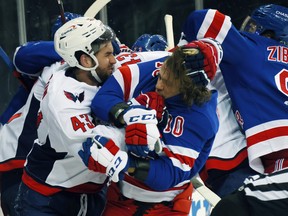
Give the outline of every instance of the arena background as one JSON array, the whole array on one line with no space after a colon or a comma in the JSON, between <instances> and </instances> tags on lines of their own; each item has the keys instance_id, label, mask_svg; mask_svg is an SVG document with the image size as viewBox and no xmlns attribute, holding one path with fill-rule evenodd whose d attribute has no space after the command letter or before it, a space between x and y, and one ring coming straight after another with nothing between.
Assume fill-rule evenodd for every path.
<instances>
[{"instance_id":1,"label":"arena background","mask_svg":"<svg viewBox=\"0 0 288 216\"><path fill-rule=\"evenodd\" d=\"M138 0L112 0L96 17L113 28L121 42L131 46L138 37L145 33L166 35L165 30L164 15L169 14L173 16L174 36L175 43L179 42L178 41L182 23L190 12L196 9L209 8L214 8L230 16L235 26L239 28L242 22L251 11L260 5L273 3L288 7L288 0L276 0L272 1L264 0L184 0L149 0L142 1ZM0 45L6 52L11 60L16 47L28 41L51 40L50 29L55 20L59 14L57 0L0 0ZM0 58L0 114L5 110L18 87L19 83ZM90 7L94 0L63 0L64 11L82 14ZM193 199L191 216L198 216L209 215L210 207L207 201L198 194L194 194ZM0 208L0 216L3 215Z\"/></svg>"},{"instance_id":2,"label":"arena background","mask_svg":"<svg viewBox=\"0 0 288 216\"><path fill-rule=\"evenodd\" d=\"M95 17L101 19L113 28L121 42L131 46L140 35L145 33L165 35L164 14L171 14L173 17L175 43L177 43L181 26L187 15L193 10L201 8L215 8L228 15L230 15L235 26L239 28L243 20L252 10L260 5L270 3L277 4L288 7L288 0L276 0L272 1L264 0L184 0L147 0L143 1L137 0L112 0L101 13ZM6 52L11 59L16 47L27 41L44 40L51 40L50 35L50 28L56 18L59 14L57 0L0 0L0 45ZM17 88L19 84L6 67L2 60L0 60L0 89L1 93L0 102L0 114L4 111ZM66 11L83 14L95 0L63 0L64 9Z\"/></svg>"}]
</instances>

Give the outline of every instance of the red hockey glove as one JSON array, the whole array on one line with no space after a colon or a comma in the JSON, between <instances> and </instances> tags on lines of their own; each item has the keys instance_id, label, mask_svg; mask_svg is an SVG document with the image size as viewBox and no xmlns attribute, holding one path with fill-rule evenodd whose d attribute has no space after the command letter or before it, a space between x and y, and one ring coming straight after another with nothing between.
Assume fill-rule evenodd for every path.
<instances>
[{"instance_id":1,"label":"red hockey glove","mask_svg":"<svg viewBox=\"0 0 288 216\"><path fill-rule=\"evenodd\" d=\"M110 139L97 135L93 139L89 138L82 144L84 150L80 150L78 153L82 160L88 168L88 169L92 170L96 172L105 173L113 182L117 182L124 178L124 174L128 167L128 157L126 152L120 150L118 146Z\"/></svg>"},{"instance_id":2,"label":"red hockey glove","mask_svg":"<svg viewBox=\"0 0 288 216\"><path fill-rule=\"evenodd\" d=\"M146 107L148 110L148 108L156 110L156 116L159 122L162 118L163 117L163 113L166 108L164 102L164 98L157 93L155 92L148 92L146 93L142 93L138 96L135 98L131 99L132 104L135 105L142 105Z\"/></svg>"},{"instance_id":3,"label":"red hockey glove","mask_svg":"<svg viewBox=\"0 0 288 216\"><path fill-rule=\"evenodd\" d=\"M155 146L159 141L160 137L160 133L157 127L156 110L148 110L141 106L137 106L131 105L125 112L123 118L126 123L126 128L125 141L127 145L128 150L133 154L140 157L146 157L150 151L155 151ZM161 152L162 148L156 152L158 153Z\"/></svg>"},{"instance_id":4,"label":"red hockey glove","mask_svg":"<svg viewBox=\"0 0 288 216\"><path fill-rule=\"evenodd\" d=\"M214 77L216 73L218 65L218 51L217 47L216 47L210 43L208 43L200 40L198 41L194 41L185 45L181 47L182 50L185 55L184 64L186 68L187 72L187 75L189 75L197 85L201 85L206 86Z\"/></svg>"}]
</instances>

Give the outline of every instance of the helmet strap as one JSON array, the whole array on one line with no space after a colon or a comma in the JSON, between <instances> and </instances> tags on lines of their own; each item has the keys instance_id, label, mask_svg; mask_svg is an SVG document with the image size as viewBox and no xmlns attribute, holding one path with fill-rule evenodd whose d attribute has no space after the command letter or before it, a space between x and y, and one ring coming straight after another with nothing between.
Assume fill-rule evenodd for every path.
<instances>
[{"instance_id":1,"label":"helmet strap","mask_svg":"<svg viewBox=\"0 0 288 216\"><path fill-rule=\"evenodd\" d=\"M91 55L90 53L89 55L95 63L95 67L91 68L90 73L91 71L92 76L98 81L96 82L102 83L102 81L96 71L96 69L99 65L99 63L97 59L94 54L94 51Z\"/></svg>"},{"instance_id":2,"label":"helmet strap","mask_svg":"<svg viewBox=\"0 0 288 216\"><path fill-rule=\"evenodd\" d=\"M97 81L97 82L102 83L102 81L98 75L96 71L96 69L93 69L90 71L92 75Z\"/></svg>"},{"instance_id":3,"label":"helmet strap","mask_svg":"<svg viewBox=\"0 0 288 216\"><path fill-rule=\"evenodd\" d=\"M91 54L85 53L90 56L95 63L95 66L90 68L83 67L82 65L78 64L77 67L79 68L88 71L86 70L90 71L91 75L95 78L98 83L102 83L103 82L100 78L96 71L96 69L99 65L99 63L97 59L94 55L94 53Z\"/></svg>"}]
</instances>

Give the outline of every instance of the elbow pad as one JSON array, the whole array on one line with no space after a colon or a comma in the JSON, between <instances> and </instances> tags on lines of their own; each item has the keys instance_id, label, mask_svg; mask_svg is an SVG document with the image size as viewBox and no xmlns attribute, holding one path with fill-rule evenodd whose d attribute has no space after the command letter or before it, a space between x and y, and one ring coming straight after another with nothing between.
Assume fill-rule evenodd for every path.
<instances>
[{"instance_id":1,"label":"elbow pad","mask_svg":"<svg viewBox=\"0 0 288 216\"><path fill-rule=\"evenodd\" d=\"M149 172L150 167L150 163L148 159L135 158L135 156L132 160L130 155L130 168L132 163L133 164L132 167L134 168L134 172L129 174L134 177L134 178L143 182L147 179Z\"/></svg>"},{"instance_id":2,"label":"elbow pad","mask_svg":"<svg viewBox=\"0 0 288 216\"><path fill-rule=\"evenodd\" d=\"M115 124L115 126L119 128L124 126L125 124L124 119L123 121L123 116L124 112L129 106L128 104L123 102L124 103L119 103L112 107L109 113L110 119L111 122Z\"/></svg>"}]
</instances>

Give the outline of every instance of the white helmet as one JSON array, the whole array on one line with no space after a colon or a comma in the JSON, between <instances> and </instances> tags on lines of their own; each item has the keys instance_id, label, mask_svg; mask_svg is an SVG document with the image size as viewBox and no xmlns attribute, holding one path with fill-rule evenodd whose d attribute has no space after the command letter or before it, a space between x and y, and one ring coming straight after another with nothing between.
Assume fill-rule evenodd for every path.
<instances>
[{"instance_id":1,"label":"white helmet","mask_svg":"<svg viewBox=\"0 0 288 216\"><path fill-rule=\"evenodd\" d=\"M96 20L95 18L82 17L78 17L67 22L55 32L54 41L54 46L57 53L72 67L77 67L84 70L91 72L98 82L102 82L95 70L99 66L98 61L94 54L99 50L101 44L107 41L111 41L115 39L115 34L111 28L103 24L100 20ZM95 62L95 66L90 68L83 67L79 62L75 53L78 52L81 51L90 56ZM93 43L93 48L91 47Z\"/></svg>"}]
</instances>

